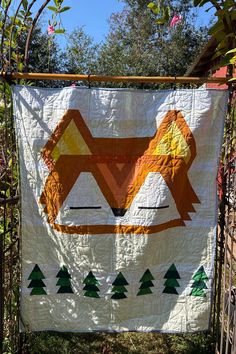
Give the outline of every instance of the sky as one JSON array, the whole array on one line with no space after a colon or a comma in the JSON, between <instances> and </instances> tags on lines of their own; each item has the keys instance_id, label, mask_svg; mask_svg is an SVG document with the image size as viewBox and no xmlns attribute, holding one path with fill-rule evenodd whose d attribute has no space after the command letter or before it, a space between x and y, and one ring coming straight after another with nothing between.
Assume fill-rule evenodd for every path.
<instances>
[{"instance_id":1,"label":"sky","mask_svg":"<svg viewBox=\"0 0 236 354\"><path fill-rule=\"evenodd\" d=\"M108 20L110 16L113 12L120 12L124 6L124 2L123 4L122 1L114 0L64 0L63 6L69 6L72 8L66 12L62 14L62 23L67 32L70 32L77 27L84 26L84 31L89 35L93 37L94 41L98 43L104 40L109 28Z\"/></svg>"},{"instance_id":2,"label":"sky","mask_svg":"<svg viewBox=\"0 0 236 354\"><path fill-rule=\"evenodd\" d=\"M93 37L94 41L98 43L104 41L109 29L109 25L108 20L110 16L113 12L117 12L121 11L125 4L120 0L64 0L64 6L69 6L72 8L70 10L62 14L62 23L68 34L77 27L84 26L85 33ZM198 14L197 25L202 26L208 24L210 16L212 15L212 11L208 13L205 12L205 10L209 5L197 10ZM66 37L60 36L59 40L63 47L66 43ZM48 18L48 13L51 12L47 10L47 14L45 14L44 18Z\"/></svg>"}]
</instances>

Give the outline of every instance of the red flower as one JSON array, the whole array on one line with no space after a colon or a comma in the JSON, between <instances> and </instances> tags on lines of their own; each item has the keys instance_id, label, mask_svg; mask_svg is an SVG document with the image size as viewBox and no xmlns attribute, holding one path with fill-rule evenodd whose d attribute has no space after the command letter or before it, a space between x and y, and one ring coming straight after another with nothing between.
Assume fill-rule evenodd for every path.
<instances>
[{"instance_id":1,"label":"red flower","mask_svg":"<svg viewBox=\"0 0 236 354\"><path fill-rule=\"evenodd\" d=\"M174 15L170 23L170 26L171 28L182 22L182 16L178 15Z\"/></svg>"},{"instance_id":2,"label":"red flower","mask_svg":"<svg viewBox=\"0 0 236 354\"><path fill-rule=\"evenodd\" d=\"M49 25L47 29L48 34L50 35L54 34L55 30L55 28L51 25Z\"/></svg>"}]
</instances>

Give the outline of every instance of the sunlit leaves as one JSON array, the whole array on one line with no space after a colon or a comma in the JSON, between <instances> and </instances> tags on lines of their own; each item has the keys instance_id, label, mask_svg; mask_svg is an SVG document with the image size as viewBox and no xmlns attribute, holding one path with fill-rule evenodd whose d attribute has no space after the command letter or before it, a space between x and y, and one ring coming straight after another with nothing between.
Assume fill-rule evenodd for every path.
<instances>
[{"instance_id":1,"label":"sunlit leaves","mask_svg":"<svg viewBox=\"0 0 236 354\"><path fill-rule=\"evenodd\" d=\"M51 11L52 11L52 17L50 21L49 19L48 34L51 35L57 34L61 34L65 33L65 29L61 28L60 26L61 22L56 20L59 15L60 17L60 14L69 10L71 8L68 6L62 7L64 0L54 0L54 2L55 6L50 6L46 7ZM58 28L54 28L58 25L59 26Z\"/></svg>"},{"instance_id":2,"label":"sunlit leaves","mask_svg":"<svg viewBox=\"0 0 236 354\"><path fill-rule=\"evenodd\" d=\"M236 51L235 47L236 45L236 32L235 28L236 12L236 5L234 0L217 1L205 0L194 0L194 5L200 7L207 3L214 6L216 10L215 15L217 19L214 25L210 28L209 33L212 36L217 40L217 45L214 53L211 59L217 59L218 63L215 68L221 67L227 65L235 64L236 60L236 55L234 54Z\"/></svg>"},{"instance_id":3,"label":"sunlit leaves","mask_svg":"<svg viewBox=\"0 0 236 354\"><path fill-rule=\"evenodd\" d=\"M151 9L152 12L156 15L158 15L160 12L160 6L156 6L158 5L153 2L150 2L147 7L150 9Z\"/></svg>"},{"instance_id":4,"label":"sunlit leaves","mask_svg":"<svg viewBox=\"0 0 236 354\"><path fill-rule=\"evenodd\" d=\"M28 1L26 0L22 0L22 4L25 11L27 10L28 6Z\"/></svg>"},{"instance_id":5,"label":"sunlit leaves","mask_svg":"<svg viewBox=\"0 0 236 354\"><path fill-rule=\"evenodd\" d=\"M59 14L60 13L70 10L70 8L71 7L67 6L62 8L59 10Z\"/></svg>"},{"instance_id":6,"label":"sunlit leaves","mask_svg":"<svg viewBox=\"0 0 236 354\"><path fill-rule=\"evenodd\" d=\"M57 7L49 6L48 5L48 9L54 12L57 12Z\"/></svg>"},{"instance_id":7,"label":"sunlit leaves","mask_svg":"<svg viewBox=\"0 0 236 354\"><path fill-rule=\"evenodd\" d=\"M61 34L65 33L65 29L64 29L60 28L62 29L57 29L53 32L56 34Z\"/></svg>"},{"instance_id":8,"label":"sunlit leaves","mask_svg":"<svg viewBox=\"0 0 236 354\"><path fill-rule=\"evenodd\" d=\"M157 25L163 25L170 21L171 10L169 6L163 6L160 2L156 3L154 2L150 2L147 6L152 12L154 15L158 16L155 21Z\"/></svg>"}]
</instances>

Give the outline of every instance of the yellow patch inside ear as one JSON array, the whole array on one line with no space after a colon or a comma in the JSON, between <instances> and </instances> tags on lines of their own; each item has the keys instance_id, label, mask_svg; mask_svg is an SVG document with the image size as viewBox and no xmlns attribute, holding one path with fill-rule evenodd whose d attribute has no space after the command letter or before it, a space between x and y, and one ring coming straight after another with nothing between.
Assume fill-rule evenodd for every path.
<instances>
[{"instance_id":1,"label":"yellow patch inside ear","mask_svg":"<svg viewBox=\"0 0 236 354\"><path fill-rule=\"evenodd\" d=\"M65 131L58 142L57 143L52 152L52 157L55 162L59 159L60 155L91 155L91 153L88 147L80 133L76 125L72 119Z\"/></svg>"},{"instance_id":2,"label":"yellow patch inside ear","mask_svg":"<svg viewBox=\"0 0 236 354\"><path fill-rule=\"evenodd\" d=\"M175 122L172 122L167 131L162 138L160 142L153 152L153 155L170 155L173 157L180 157L184 159L185 163L189 161L191 156L191 152L189 147L185 139L180 130Z\"/></svg>"}]
</instances>

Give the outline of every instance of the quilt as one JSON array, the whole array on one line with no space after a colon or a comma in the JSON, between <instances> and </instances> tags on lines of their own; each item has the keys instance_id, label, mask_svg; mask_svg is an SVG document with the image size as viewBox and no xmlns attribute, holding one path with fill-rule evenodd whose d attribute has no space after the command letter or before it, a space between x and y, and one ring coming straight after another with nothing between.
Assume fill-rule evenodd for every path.
<instances>
[{"instance_id":1,"label":"quilt","mask_svg":"<svg viewBox=\"0 0 236 354\"><path fill-rule=\"evenodd\" d=\"M15 85L13 89L14 117L19 150L21 183L22 276L20 302L22 331L39 331L46 330L80 332L101 331L129 331L192 332L208 329L210 319L215 241L217 224L217 207L216 178L226 110L227 92L223 90L205 89L155 90L71 87L56 89L21 86Z\"/></svg>"}]
</instances>

